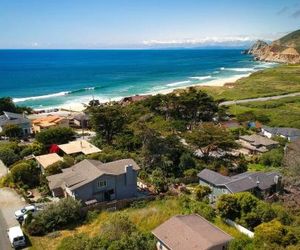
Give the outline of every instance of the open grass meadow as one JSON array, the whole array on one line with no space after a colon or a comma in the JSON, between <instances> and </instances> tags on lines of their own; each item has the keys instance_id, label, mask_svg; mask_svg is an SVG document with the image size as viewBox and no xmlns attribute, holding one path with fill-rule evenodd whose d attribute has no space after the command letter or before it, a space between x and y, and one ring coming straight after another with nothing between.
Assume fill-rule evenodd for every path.
<instances>
[{"instance_id":1,"label":"open grass meadow","mask_svg":"<svg viewBox=\"0 0 300 250\"><path fill-rule=\"evenodd\" d=\"M145 206L139 207L133 207L125 209L118 212L128 215L129 219L142 231L149 232L162 223L171 217L180 214L184 214L183 208L182 208L180 203L178 197L171 197L153 201L147 202ZM103 211L93 216L93 217L90 221L83 225L71 230L64 230L52 233L47 235L43 237L30 237L32 245L31 250L52 250L56 249L62 239L73 234L80 233L84 233L90 236L95 236L101 233L101 226L110 219L114 212ZM215 224L222 229L234 237L242 235L234 228L224 224L222 220L218 218L215 219Z\"/></svg>"},{"instance_id":2,"label":"open grass meadow","mask_svg":"<svg viewBox=\"0 0 300 250\"><path fill-rule=\"evenodd\" d=\"M205 91L211 95L217 100L234 100L251 98L271 96L286 94L296 92L300 92L300 64L296 65L280 65L273 68L267 69L253 73L249 77L243 78L239 80L235 83L226 85L222 87L199 87L200 89Z\"/></svg>"},{"instance_id":3,"label":"open grass meadow","mask_svg":"<svg viewBox=\"0 0 300 250\"><path fill-rule=\"evenodd\" d=\"M276 100L260 102L254 102L241 104L237 105L233 105L229 107L229 112L234 115L237 115L250 111L252 111L256 116L263 115L267 116L270 121L264 125L283 127L289 127L300 128L300 96L296 97L289 97Z\"/></svg>"}]
</instances>

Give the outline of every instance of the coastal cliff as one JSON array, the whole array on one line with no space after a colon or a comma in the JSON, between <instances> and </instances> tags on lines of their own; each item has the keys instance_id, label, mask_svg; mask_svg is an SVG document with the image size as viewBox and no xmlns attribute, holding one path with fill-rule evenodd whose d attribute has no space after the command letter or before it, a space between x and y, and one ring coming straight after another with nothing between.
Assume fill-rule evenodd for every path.
<instances>
[{"instance_id":1,"label":"coastal cliff","mask_svg":"<svg viewBox=\"0 0 300 250\"><path fill-rule=\"evenodd\" d=\"M263 41L259 40L248 50L247 49L246 53L253 55L256 60L272 62L286 63L295 64L300 63L300 30L297 30L269 44Z\"/></svg>"}]
</instances>

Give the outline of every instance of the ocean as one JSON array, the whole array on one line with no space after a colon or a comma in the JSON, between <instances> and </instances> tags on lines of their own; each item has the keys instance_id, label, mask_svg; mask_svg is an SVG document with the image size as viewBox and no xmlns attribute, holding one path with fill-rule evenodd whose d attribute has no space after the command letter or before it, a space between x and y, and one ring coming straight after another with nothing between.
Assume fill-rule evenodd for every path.
<instances>
[{"instance_id":1,"label":"ocean","mask_svg":"<svg viewBox=\"0 0 300 250\"><path fill-rule=\"evenodd\" d=\"M158 93L181 87L202 84L218 80L247 75L258 70L273 66L274 64L254 61L249 55L241 54L241 50L235 49L196 50L188 49L180 50L0 50L0 97L11 96L17 105L26 105L36 109L42 109L62 106L71 108L77 103L86 103L93 98L105 102L111 100L117 100L123 97L138 94Z\"/></svg>"}]
</instances>

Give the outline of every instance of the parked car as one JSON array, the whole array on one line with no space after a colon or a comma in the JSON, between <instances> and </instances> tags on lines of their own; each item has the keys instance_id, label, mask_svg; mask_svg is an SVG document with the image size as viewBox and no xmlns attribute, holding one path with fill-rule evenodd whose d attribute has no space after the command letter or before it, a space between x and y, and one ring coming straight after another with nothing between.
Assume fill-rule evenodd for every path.
<instances>
[{"instance_id":1,"label":"parked car","mask_svg":"<svg viewBox=\"0 0 300 250\"><path fill-rule=\"evenodd\" d=\"M28 206L27 206L19 210L15 211L15 216L18 221L21 220L22 222L25 218L26 219L28 213L31 212L32 212L32 213L36 211L36 207L34 205L30 205Z\"/></svg>"},{"instance_id":2,"label":"parked car","mask_svg":"<svg viewBox=\"0 0 300 250\"><path fill-rule=\"evenodd\" d=\"M16 227L12 227L7 230L8 237L11 245L14 248L22 247L26 246L26 240L22 230L20 226L14 226Z\"/></svg>"}]
</instances>

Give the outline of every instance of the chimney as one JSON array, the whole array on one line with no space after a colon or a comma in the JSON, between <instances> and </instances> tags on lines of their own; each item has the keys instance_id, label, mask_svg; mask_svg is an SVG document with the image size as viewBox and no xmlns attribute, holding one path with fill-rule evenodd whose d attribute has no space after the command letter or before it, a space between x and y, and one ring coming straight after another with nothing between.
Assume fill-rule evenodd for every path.
<instances>
[{"instance_id":1,"label":"chimney","mask_svg":"<svg viewBox=\"0 0 300 250\"><path fill-rule=\"evenodd\" d=\"M260 183L260 182L258 177L257 175L257 178L256 183L258 187Z\"/></svg>"},{"instance_id":2,"label":"chimney","mask_svg":"<svg viewBox=\"0 0 300 250\"><path fill-rule=\"evenodd\" d=\"M129 165L125 165L125 185L131 185L133 181L133 168L132 164L127 164Z\"/></svg>"}]
</instances>

